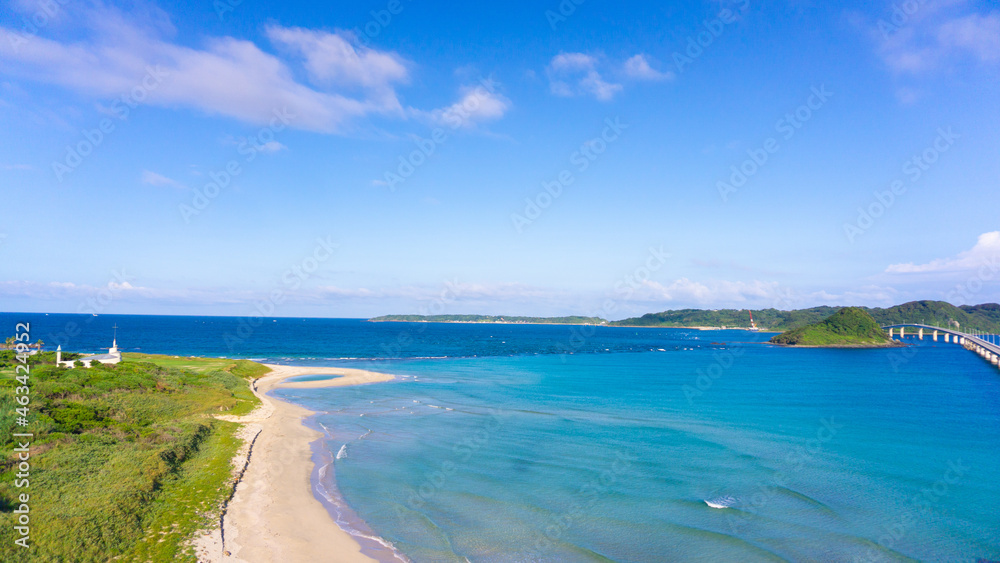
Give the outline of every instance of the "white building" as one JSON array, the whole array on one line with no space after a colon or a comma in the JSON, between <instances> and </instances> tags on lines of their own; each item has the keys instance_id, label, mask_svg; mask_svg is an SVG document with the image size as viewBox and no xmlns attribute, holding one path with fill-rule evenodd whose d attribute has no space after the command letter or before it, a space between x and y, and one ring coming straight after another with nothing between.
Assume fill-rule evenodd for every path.
<instances>
[{"instance_id":1,"label":"white building","mask_svg":"<svg viewBox=\"0 0 1000 563\"><path fill-rule=\"evenodd\" d=\"M121 354L117 347L116 337L112 345L107 354L93 355L81 357L77 360L71 360L63 361L61 358L61 345L57 347L56 365L62 367L74 367L74 363L78 361L82 362L85 368L90 368L94 361L104 364L116 364L122 361Z\"/></svg>"}]
</instances>

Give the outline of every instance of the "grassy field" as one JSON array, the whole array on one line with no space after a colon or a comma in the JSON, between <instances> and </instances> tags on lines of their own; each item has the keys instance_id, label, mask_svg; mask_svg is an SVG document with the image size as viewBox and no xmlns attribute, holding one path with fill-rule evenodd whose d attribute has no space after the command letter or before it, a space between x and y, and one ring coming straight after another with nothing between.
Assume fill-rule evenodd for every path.
<instances>
[{"instance_id":1,"label":"grassy field","mask_svg":"<svg viewBox=\"0 0 1000 563\"><path fill-rule=\"evenodd\" d=\"M128 354L120 365L90 368L55 368L51 352L31 358L29 426L17 425L15 366L17 362L9 352L0 352L0 560L7 561L197 561L187 542L198 530L217 522L221 504L228 493L232 459L240 445L234 434L238 424L216 420L212 414L244 414L260 403L250 391L246 381L268 372L267 368L251 361ZM17 462L13 432L32 432L29 487L16 488ZM19 535L14 528L20 493L30 493L30 550L13 544Z\"/></svg>"}]
</instances>

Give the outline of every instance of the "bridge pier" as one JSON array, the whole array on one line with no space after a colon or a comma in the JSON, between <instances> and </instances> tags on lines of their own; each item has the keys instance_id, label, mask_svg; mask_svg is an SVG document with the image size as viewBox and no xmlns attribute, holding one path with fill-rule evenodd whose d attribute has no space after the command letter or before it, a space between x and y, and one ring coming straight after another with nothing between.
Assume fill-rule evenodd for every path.
<instances>
[{"instance_id":1,"label":"bridge pier","mask_svg":"<svg viewBox=\"0 0 1000 563\"><path fill-rule=\"evenodd\" d=\"M919 340L923 340L924 334L923 328L919 328L921 329L918 329L918 338Z\"/></svg>"},{"instance_id":2,"label":"bridge pier","mask_svg":"<svg viewBox=\"0 0 1000 563\"><path fill-rule=\"evenodd\" d=\"M951 339L951 335L948 333L944 333L944 342L946 343L950 343Z\"/></svg>"},{"instance_id":3,"label":"bridge pier","mask_svg":"<svg viewBox=\"0 0 1000 563\"><path fill-rule=\"evenodd\" d=\"M991 364L996 365L1000 365L1000 357L999 357L995 354L990 354L990 360Z\"/></svg>"},{"instance_id":4,"label":"bridge pier","mask_svg":"<svg viewBox=\"0 0 1000 563\"><path fill-rule=\"evenodd\" d=\"M905 327L900 327L900 339L905 338Z\"/></svg>"},{"instance_id":5,"label":"bridge pier","mask_svg":"<svg viewBox=\"0 0 1000 563\"><path fill-rule=\"evenodd\" d=\"M894 328L889 328L888 334L890 339L893 338L894 334Z\"/></svg>"},{"instance_id":6,"label":"bridge pier","mask_svg":"<svg viewBox=\"0 0 1000 563\"><path fill-rule=\"evenodd\" d=\"M939 341L938 340L938 331L936 330L934 330L932 336L932 340L935 342Z\"/></svg>"}]
</instances>

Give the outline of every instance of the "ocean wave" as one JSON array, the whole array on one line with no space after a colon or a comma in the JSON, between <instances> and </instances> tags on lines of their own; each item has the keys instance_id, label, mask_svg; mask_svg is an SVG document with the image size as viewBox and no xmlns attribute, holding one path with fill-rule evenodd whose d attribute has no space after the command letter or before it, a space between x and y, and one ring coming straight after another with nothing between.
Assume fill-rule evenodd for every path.
<instances>
[{"instance_id":1,"label":"ocean wave","mask_svg":"<svg viewBox=\"0 0 1000 563\"><path fill-rule=\"evenodd\" d=\"M736 502L735 497L726 495L728 496L717 497L710 500L703 500L709 507L717 509L723 509L732 507Z\"/></svg>"},{"instance_id":2,"label":"ocean wave","mask_svg":"<svg viewBox=\"0 0 1000 563\"><path fill-rule=\"evenodd\" d=\"M340 449L336 455L336 459L339 460L345 458L347 454L347 444L344 444Z\"/></svg>"}]
</instances>

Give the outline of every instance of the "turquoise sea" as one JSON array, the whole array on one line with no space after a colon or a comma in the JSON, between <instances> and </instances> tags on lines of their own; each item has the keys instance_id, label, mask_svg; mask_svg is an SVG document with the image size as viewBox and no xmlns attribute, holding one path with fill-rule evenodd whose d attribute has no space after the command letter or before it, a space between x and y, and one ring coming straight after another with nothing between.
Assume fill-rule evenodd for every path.
<instances>
[{"instance_id":1,"label":"turquoise sea","mask_svg":"<svg viewBox=\"0 0 1000 563\"><path fill-rule=\"evenodd\" d=\"M117 322L119 346L150 352L240 356L299 364L356 367L399 374L394 382L347 388L278 390L275 395L321 412L309 422L325 430L328 438L316 448L315 488L335 517L361 537L380 558L419 561L1000 561L1000 370L954 344L913 339L906 350L781 349L764 344L769 335L745 332L512 325L459 325L361 322L357 320L265 319L234 346L231 338L245 318L102 316L91 321L63 349L105 347L111 324ZM48 343L76 316L2 315L0 322L29 319Z\"/></svg>"}]
</instances>

